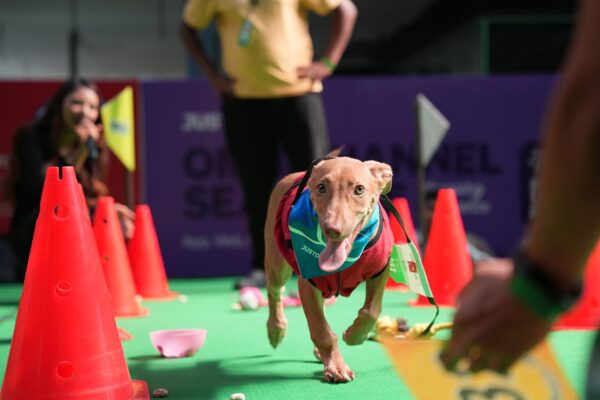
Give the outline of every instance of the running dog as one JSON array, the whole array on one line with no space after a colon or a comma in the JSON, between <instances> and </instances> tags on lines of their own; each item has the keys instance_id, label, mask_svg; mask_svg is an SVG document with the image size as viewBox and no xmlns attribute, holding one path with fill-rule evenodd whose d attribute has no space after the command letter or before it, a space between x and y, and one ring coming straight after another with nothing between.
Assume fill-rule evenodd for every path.
<instances>
[{"instance_id":1,"label":"running dog","mask_svg":"<svg viewBox=\"0 0 600 400\"><path fill-rule=\"evenodd\" d=\"M265 226L265 264L269 310L267 327L270 344L275 348L281 343L288 326L282 302L282 289L294 270L298 277L298 290L317 356L324 365L324 381L342 383L352 381L356 375L345 362L339 350L336 335L331 329L324 315L323 305L324 299L339 295L348 296L361 282L366 281L366 299L355 320L343 333L343 340L351 346L365 342L380 313L383 293L389 274L388 263L394 241L387 215L379 202L379 196L390 191L393 171L389 165L374 161L362 161L347 157L327 157L314 163L308 171L288 175L278 182L271 194Z\"/></svg>"}]
</instances>

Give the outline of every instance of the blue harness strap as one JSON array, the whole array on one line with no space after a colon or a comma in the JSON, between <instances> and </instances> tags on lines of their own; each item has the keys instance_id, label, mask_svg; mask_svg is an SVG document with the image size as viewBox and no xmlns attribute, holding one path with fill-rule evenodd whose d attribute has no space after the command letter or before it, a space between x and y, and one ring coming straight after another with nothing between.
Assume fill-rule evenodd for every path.
<instances>
[{"instance_id":1,"label":"blue harness strap","mask_svg":"<svg viewBox=\"0 0 600 400\"><path fill-rule=\"evenodd\" d=\"M293 249L301 275L306 279L337 273L353 265L360 257L379 225L380 217L380 210L374 210L369 220L357 235L346 260L338 269L332 272L323 271L319 266L319 256L326 247L326 240L318 221L317 215L310 199L310 194L309 190L304 190L297 198L296 203L292 205L288 219L288 223Z\"/></svg>"}]
</instances>

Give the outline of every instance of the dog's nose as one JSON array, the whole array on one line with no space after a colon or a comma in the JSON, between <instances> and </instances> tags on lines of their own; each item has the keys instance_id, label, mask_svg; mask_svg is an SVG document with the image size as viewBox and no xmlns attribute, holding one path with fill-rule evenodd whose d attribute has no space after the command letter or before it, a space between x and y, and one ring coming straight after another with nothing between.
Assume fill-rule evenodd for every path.
<instances>
[{"instance_id":1,"label":"dog's nose","mask_svg":"<svg viewBox=\"0 0 600 400\"><path fill-rule=\"evenodd\" d=\"M338 239L341 235L341 230L334 228L333 228L330 227L325 229L325 235L331 239Z\"/></svg>"}]
</instances>

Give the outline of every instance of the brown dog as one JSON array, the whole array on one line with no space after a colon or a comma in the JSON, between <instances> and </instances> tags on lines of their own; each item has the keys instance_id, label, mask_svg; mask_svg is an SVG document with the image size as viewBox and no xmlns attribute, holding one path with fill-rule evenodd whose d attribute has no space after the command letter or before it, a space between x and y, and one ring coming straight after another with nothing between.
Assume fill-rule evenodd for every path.
<instances>
[{"instance_id":1,"label":"brown dog","mask_svg":"<svg viewBox=\"0 0 600 400\"><path fill-rule=\"evenodd\" d=\"M355 320L343 334L343 340L350 345L358 345L365 341L380 314L382 298L389 273L387 266L393 243L389 222L379 203L379 196L390 191L392 171L388 165L374 161L361 161L346 157L335 157L318 162L313 168L306 185L327 247L319 254L315 253L320 268L329 275L306 280L298 273L298 290L316 353L324 365L324 380L331 382L347 382L354 379L354 372L348 367L339 351L336 336L325 319L323 307L324 297L341 294L347 296L361 282L366 280L366 299ZM271 195L265 227L265 263L269 309L269 316L267 324L269 341L273 347L277 347L285 335L287 323L281 298L282 289L294 270L298 271L298 264L285 231L289 214L289 206L298 190L297 185L305 173L296 173L287 176L278 182ZM374 213L380 213L379 224L369 243L356 263L340 272L334 272L345 261L358 234ZM368 246L375 242L375 235L382 246Z\"/></svg>"}]
</instances>

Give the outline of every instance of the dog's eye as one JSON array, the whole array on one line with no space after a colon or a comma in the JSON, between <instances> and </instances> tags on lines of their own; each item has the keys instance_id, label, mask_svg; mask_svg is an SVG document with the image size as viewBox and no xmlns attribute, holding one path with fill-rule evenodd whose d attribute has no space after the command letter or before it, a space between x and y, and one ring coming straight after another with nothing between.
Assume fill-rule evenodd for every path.
<instances>
[{"instance_id":1,"label":"dog's eye","mask_svg":"<svg viewBox=\"0 0 600 400\"><path fill-rule=\"evenodd\" d=\"M324 194L326 192L326 188L325 184L321 183L320 182L317 186L317 193L320 194Z\"/></svg>"},{"instance_id":2,"label":"dog's eye","mask_svg":"<svg viewBox=\"0 0 600 400\"><path fill-rule=\"evenodd\" d=\"M354 194L357 195L362 195L364 192L364 186L362 185L357 185L354 190Z\"/></svg>"}]
</instances>

